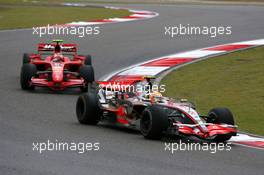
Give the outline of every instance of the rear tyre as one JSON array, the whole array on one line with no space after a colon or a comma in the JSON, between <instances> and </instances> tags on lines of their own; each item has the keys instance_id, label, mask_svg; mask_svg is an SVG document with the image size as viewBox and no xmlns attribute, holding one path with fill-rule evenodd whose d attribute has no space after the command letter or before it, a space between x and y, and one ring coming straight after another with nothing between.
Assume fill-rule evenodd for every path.
<instances>
[{"instance_id":1,"label":"rear tyre","mask_svg":"<svg viewBox=\"0 0 264 175\"><path fill-rule=\"evenodd\" d=\"M84 86L80 87L81 91L82 92L88 92L88 86Z\"/></svg>"},{"instance_id":2,"label":"rear tyre","mask_svg":"<svg viewBox=\"0 0 264 175\"><path fill-rule=\"evenodd\" d=\"M76 104L76 112L78 121L82 124L96 125L99 121L101 116L102 116L102 111L100 107L99 106L99 101L97 95L94 93L88 93L80 96L79 97Z\"/></svg>"},{"instance_id":3,"label":"rear tyre","mask_svg":"<svg viewBox=\"0 0 264 175\"><path fill-rule=\"evenodd\" d=\"M30 62L30 54L28 53L24 53L23 56L23 64L31 63Z\"/></svg>"},{"instance_id":4,"label":"rear tyre","mask_svg":"<svg viewBox=\"0 0 264 175\"><path fill-rule=\"evenodd\" d=\"M37 72L37 69L35 65L34 64L26 63L28 64L24 64L21 69L20 80L20 84L22 89L25 90L32 90L35 88L32 84L31 86L31 78L35 76Z\"/></svg>"},{"instance_id":5,"label":"rear tyre","mask_svg":"<svg viewBox=\"0 0 264 175\"><path fill-rule=\"evenodd\" d=\"M163 135L163 132L167 130L169 124L168 119L166 113L162 110L160 106L156 105L153 105L148 107L143 111L142 116L140 122L140 129L143 136L148 139L161 139Z\"/></svg>"},{"instance_id":6,"label":"rear tyre","mask_svg":"<svg viewBox=\"0 0 264 175\"><path fill-rule=\"evenodd\" d=\"M210 110L208 114L208 118L209 122L217 124L222 124L220 123L226 124L233 125L235 124L233 115L229 109L227 108L215 108L211 110ZM233 136L229 135L219 135L214 138L214 141L219 142L224 142L228 140Z\"/></svg>"}]
</instances>

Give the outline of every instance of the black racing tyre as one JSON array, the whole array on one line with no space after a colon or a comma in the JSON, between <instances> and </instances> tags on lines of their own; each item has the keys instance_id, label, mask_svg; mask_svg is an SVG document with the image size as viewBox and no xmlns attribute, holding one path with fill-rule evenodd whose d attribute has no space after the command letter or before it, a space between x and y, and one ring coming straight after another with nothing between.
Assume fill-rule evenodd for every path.
<instances>
[{"instance_id":1,"label":"black racing tyre","mask_svg":"<svg viewBox=\"0 0 264 175\"><path fill-rule=\"evenodd\" d=\"M88 86L82 86L80 87L81 91L82 92L88 92Z\"/></svg>"},{"instance_id":2,"label":"black racing tyre","mask_svg":"<svg viewBox=\"0 0 264 175\"><path fill-rule=\"evenodd\" d=\"M233 115L229 109L227 108L214 108L209 111L208 116L209 119L213 119L213 123L219 124L222 123L233 125L235 124Z\"/></svg>"},{"instance_id":3,"label":"black racing tyre","mask_svg":"<svg viewBox=\"0 0 264 175\"><path fill-rule=\"evenodd\" d=\"M233 115L231 111L227 108L213 108L215 109L211 109L208 114L208 120L213 123L218 124L224 123L223 124L235 125L235 123ZM228 140L233 136L231 135L219 135L214 138L214 141L219 142L224 142Z\"/></svg>"},{"instance_id":4,"label":"black racing tyre","mask_svg":"<svg viewBox=\"0 0 264 175\"><path fill-rule=\"evenodd\" d=\"M97 83L95 82L91 83L90 83L84 86L81 86L80 88L82 93L83 92L88 92L89 89L89 92L96 93L98 93L98 89L99 90L97 86Z\"/></svg>"},{"instance_id":5,"label":"black racing tyre","mask_svg":"<svg viewBox=\"0 0 264 175\"><path fill-rule=\"evenodd\" d=\"M168 119L166 114L163 110L159 105L153 105L148 107L143 111L142 116L140 122L140 129L143 136L148 139L161 139L163 135L163 132L166 131L169 125Z\"/></svg>"},{"instance_id":6,"label":"black racing tyre","mask_svg":"<svg viewBox=\"0 0 264 175\"><path fill-rule=\"evenodd\" d=\"M87 83L91 83L94 82L94 71L93 67L89 65L84 65L86 66L82 66L79 71L81 77L83 77L86 82L87 80Z\"/></svg>"},{"instance_id":7,"label":"black racing tyre","mask_svg":"<svg viewBox=\"0 0 264 175\"><path fill-rule=\"evenodd\" d=\"M99 105L99 100L96 93L89 93L79 96L79 97L76 104L76 112L78 121L82 124L96 125L100 120L100 118L102 115L102 111Z\"/></svg>"},{"instance_id":8,"label":"black racing tyre","mask_svg":"<svg viewBox=\"0 0 264 175\"><path fill-rule=\"evenodd\" d=\"M28 53L24 53L23 56L23 64L31 63L30 62L30 54Z\"/></svg>"},{"instance_id":9,"label":"black racing tyre","mask_svg":"<svg viewBox=\"0 0 264 175\"><path fill-rule=\"evenodd\" d=\"M92 59L91 55L85 55L85 57L84 64L87 65L92 65Z\"/></svg>"},{"instance_id":10,"label":"black racing tyre","mask_svg":"<svg viewBox=\"0 0 264 175\"><path fill-rule=\"evenodd\" d=\"M22 89L25 90L33 90L35 87L30 83L31 79L31 78L35 76L37 72L37 69L35 65L34 64L26 63L28 64L24 64L21 69L20 80L20 84Z\"/></svg>"}]
</instances>

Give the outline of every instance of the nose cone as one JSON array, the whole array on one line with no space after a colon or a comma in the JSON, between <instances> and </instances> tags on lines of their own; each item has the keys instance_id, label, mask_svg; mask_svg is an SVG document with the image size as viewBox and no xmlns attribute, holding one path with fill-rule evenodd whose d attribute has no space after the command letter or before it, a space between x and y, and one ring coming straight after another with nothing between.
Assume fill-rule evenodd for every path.
<instances>
[{"instance_id":1,"label":"nose cone","mask_svg":"<svg viewBox=\"0 0 264 175\"><path fill-rule=\"evenodd\" d=\"M54 82L62 82L63 80L63 72L53 72L52 74L52 78Z\"/></svg>"},{"instance_id":2,"label":"nose cone","mask_svg":"<svg viewBox=\"0 0 264 175\"><path fill-rule=\"evenodd\" d=\"M61 62L54 62L50 65L52 65L52 76L53 82L59 83L63 81L64 68L64 64Z\"/></svg>"}]
</instances>

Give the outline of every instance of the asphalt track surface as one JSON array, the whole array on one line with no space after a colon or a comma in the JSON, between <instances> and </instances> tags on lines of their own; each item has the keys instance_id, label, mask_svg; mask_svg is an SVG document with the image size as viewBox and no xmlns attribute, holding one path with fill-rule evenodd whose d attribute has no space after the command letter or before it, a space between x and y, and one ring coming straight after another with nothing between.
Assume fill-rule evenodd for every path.
<instances>
[{"instance_id":1,"label":"asphalt track surface","mask_svg":"<svg viewBox=\"0 0 264 175\"><path fill-rule=\"evenodd\" d=\"M19 76L23 53L33 51L39 41L47 41L54 37L42 38L32 35L32 30L23 30L19 31L12 31L0 32L0 55L1 59L0 70L0 89L1 99L0 114L1 118L0 125L0 175L15 174L25 175L48 174L76 174L80 175L85 174L101 175L108 174L123 175L146 174L195 174L212 175L225 174L242 175L254 174L258 175L263 174L264 151L240 146L233 146L231 151L222 151L215 154L201 151L178 151L173 154L164 151L164 141L146 141L139 133L128 130L117 129L101 125L97 126L83 126L77 122L75 112L75 104L78 94L72 90L65 93L54 93L44 89L39 89L34 92L25 92L20 89ZM141 5L129 5L125 7L154 11L161 15L153 19L131 22L105 25L101 26L101 36L81 38L71 37L62 37L68 42L75 42L79 45L81 53L88 53L94 56L93 61L97 78L116 70L148 59L178 52L225 43L262 38L264 37L263 29L264 25L264 8L255 6L217 6L181 5L177 6ZM214 38L206 37L186 37L172 39L164 35L164 25L176 25L180 23L185 24L214 26L218 25L232 25L232 36ZM54 141L100 142L100 151L78 154L74 152L46 152L42 154L32 150L32 142L47 142L48 139Z\"/></svg>"}]
</instances>

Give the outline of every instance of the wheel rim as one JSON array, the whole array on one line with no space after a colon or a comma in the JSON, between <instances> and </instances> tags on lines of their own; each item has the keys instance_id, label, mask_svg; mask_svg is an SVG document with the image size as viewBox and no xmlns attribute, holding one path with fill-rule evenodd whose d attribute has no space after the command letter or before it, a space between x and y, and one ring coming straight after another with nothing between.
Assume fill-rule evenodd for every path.
<instances>
[{"instance_id":1,"label":"wheel rim","mask_svg":"<svg viewBox=\"0 0 264 175\"><path fill-rule=\"evenodd\" d=\"M147 134L148 133L150 129L152 124L151 121L151 113L149 111L145 111L142 117L141 122L141 131L143 134Z\"/></svg>"},{"instance_id":2,"label":"wheel rim","mask_svg":"<svg viewBox=\"0 0 264 175\"><path fill-rule=\"evenodd\" d=\"M214 123L219 123L217 120L217 116L214 112L210 112L208 116L209 116L209 122Z\"/></svg>"}]
</instances>

